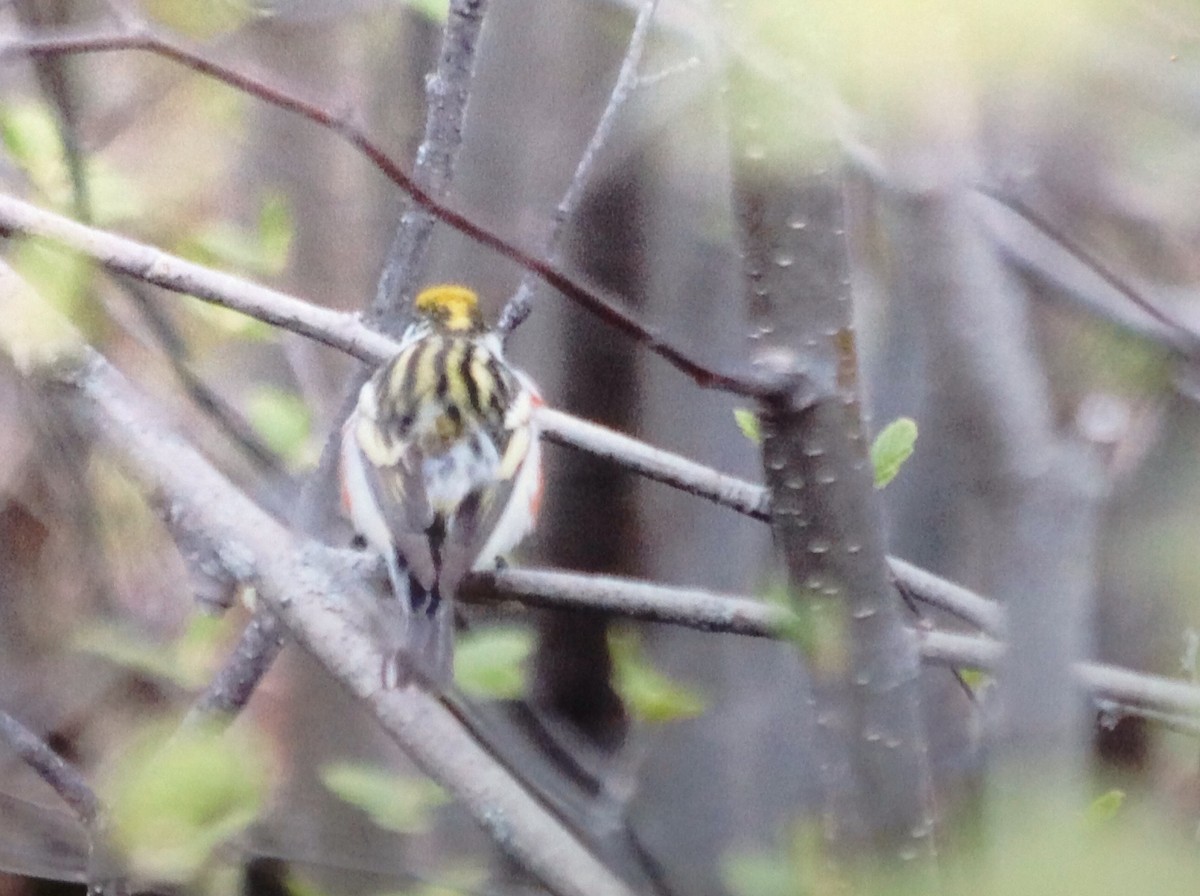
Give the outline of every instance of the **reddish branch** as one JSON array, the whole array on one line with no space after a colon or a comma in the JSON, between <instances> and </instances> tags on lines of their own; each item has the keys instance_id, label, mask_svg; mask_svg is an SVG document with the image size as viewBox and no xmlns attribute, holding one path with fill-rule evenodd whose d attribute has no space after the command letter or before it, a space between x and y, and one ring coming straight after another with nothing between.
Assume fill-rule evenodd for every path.
<instances>
[{"instance_id":1,"label":"reddish branch","mask_svg":"<svg viewBox=\"0 0 1200 896\"><path fill-rule=\"evenodd\" d=\"M761 395L765 387L753 377L719 370L697 359L664 338L653 328L646 326L614 298L584 284L546 260L536 257L435 199L417 183L345 113L339 113L299 97L256 76L232 68L143 26L117 32L20 38L0 44L0 58L18 54L40 57L140 50L165 58L219 81L260 100L293 113L327 129L367 158L374 167L409 196L413 203L433 217L539 277L544 282L609 325L667 361L701 386L749 396Z\"/></svg>"}]
</instances>

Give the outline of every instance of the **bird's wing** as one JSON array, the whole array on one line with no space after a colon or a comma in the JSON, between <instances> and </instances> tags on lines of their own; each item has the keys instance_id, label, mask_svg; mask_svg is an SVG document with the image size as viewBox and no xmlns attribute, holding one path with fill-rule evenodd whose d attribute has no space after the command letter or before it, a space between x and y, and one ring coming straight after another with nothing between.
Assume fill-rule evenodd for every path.
<instances>
[{"instance_id":1,"label":"bird's wing","mask_svg":"<svg viewBox=\"0 0 1200 896\"><path fill-rule=\"evenodd\" d=\"M517 413L509 418L496 440L498 460L494 473L485 484L468 494L459 507L443 548L440 580L445 593L453 595L470 569L493 566L498 555L511 549L529 530L540 485L540 450L530 418L537 395L523 395L517 400L526 404L527 408L516 407ZM524 502L524 507L513 506Z\"/></svg>"}]
</instances>

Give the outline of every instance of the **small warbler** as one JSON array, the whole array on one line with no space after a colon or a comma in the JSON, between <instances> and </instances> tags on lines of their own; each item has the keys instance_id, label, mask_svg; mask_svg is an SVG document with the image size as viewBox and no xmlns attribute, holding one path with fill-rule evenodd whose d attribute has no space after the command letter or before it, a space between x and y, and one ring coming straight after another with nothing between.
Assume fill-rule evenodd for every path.
<instances>
[{"instance_id":1,"label":"small warbler","mask_svg":"<svg viewBox=\"0 0 1200 896\"><path fill-rule=\"evenodd\" d=\"M340 465L342 502L359 536L385 559L394 594L399 599L405 626L403 646L383 670L386 685L397 686L418 678L437 688L452 679L453 599L461 580L471 569L492 567L524 538L535 525L542 492L541 451L532 412L543 401L531 379L505 361L499 337L485 326L475 292L458 285L439 285L422 291L415 300L417 319L406 332L396 355L379 368L362 387L355 407L343 427Z\"/></svg>"}]
</instances>

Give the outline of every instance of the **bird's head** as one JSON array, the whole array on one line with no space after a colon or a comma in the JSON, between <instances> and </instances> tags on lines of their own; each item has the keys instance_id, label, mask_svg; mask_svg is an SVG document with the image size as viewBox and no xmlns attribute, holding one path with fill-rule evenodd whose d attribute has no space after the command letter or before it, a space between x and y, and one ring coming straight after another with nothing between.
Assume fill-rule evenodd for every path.
<instances>
[{"instance_id":1,"label":"bird's head","mask_svg":"<svg viewBox=\"0 0 1200 896\"><path fill-rule=\"evenodd\" d=\"M441 284L427 288L417 295L415 305L417 312L433 323L439 329L448 332L470 334L483 332L486 328L476 293L467 287L456 284Z\"/></svg>"}]
</instances>

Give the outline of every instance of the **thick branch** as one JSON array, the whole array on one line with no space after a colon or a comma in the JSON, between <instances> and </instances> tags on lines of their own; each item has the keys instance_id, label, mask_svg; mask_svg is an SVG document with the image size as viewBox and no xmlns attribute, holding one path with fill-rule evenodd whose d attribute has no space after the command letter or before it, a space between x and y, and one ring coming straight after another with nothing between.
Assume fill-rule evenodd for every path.
<instances>
[{"instance_id":1,"label":"thick branch","mask_svg":"<svg viewBox=\"0 0 1200 896\"><path fill-rule=\"evenodd\" d=\"M373 713L382 726L424 771L448 788L503 847L555 893L624 896L629 891L568 833L482 749L435 697L415 687L398 690L384 688L381 681L390 617L381 606L356 557L298 540L229 483L187 444L161 428L121 376L95 353L86 352L83 363L61 377L62 385L56 390L64 408L120 456L129 474L165 508L174 525L192 530L226 561L230 574L255 585L261 600L287 627L292 635Z\"/></svg>"}]
</instances>

